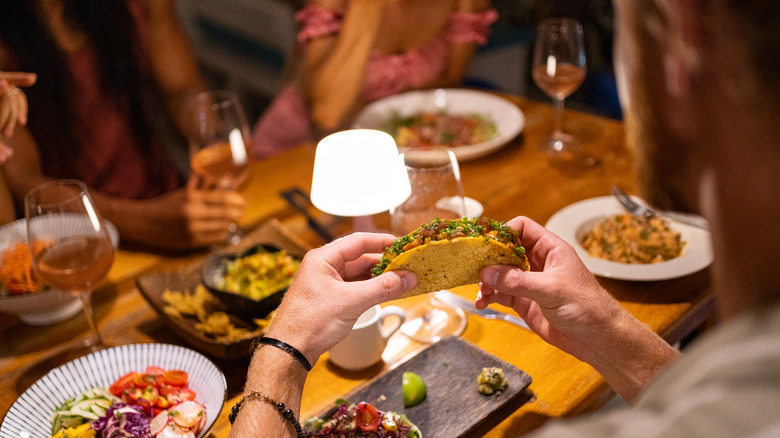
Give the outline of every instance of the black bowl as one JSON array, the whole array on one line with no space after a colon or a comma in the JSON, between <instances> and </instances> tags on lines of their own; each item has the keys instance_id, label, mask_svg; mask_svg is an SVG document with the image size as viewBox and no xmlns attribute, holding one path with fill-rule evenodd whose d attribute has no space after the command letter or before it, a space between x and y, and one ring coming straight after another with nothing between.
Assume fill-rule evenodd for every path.
<instances>
[{"instance_id":1,"label":"black bowl","mask_svg":"<svg viewBox=\"0 0 780 438\"><path fill-rule=\"evenodd\" d=\"M288 287L284 287L259 300L237 293L221 289L216 285L224 277L227 264L231 261L253 255L261 251L276 252L281 250L271 245L259 244L242 253L236 254L213 254L205 259L201 269L203 285L226 306L228 312L250 321L254 318L264 318L279 306Z\"/></svg>"}]
</instances>

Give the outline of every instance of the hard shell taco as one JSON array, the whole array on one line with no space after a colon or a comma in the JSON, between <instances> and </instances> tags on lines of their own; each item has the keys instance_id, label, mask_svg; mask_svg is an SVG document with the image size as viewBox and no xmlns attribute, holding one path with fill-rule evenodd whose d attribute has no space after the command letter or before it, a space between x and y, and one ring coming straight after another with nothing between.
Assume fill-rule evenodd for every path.
<instances>
[{"instance_id":1,"label":"hard shell taco","mask_svg":"<svg viewBox=\"0 0 780 438\"><path fill-rule=\"evenodd\" d=\"M515 266L529 271L529 263L517 232L504 223L483 217L474 219L443 220L437 218L405 236L399 237L391 246L386 249L379 263L371 272L374 277L386 271L395 270L407 270L417 274L417 285L404 296L411 296L479 282L480 271L487 266L501 264Z\"/></svg>"}]
</instances>

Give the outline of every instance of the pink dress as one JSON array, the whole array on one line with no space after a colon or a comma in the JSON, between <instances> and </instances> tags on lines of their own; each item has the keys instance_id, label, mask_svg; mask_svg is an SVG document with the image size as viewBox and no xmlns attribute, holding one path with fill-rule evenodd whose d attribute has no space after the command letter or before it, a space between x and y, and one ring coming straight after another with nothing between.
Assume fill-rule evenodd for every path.
<instances>
[{"instance_id":1,"label":"pink dress","mask_svg":"<svg viewBox=\"0 0 780 438\"><path fill-rule=\"evenodd\" d=\"M456 11L452 13L449 24L440 37L420 48L402 54L387 54L374 50L370 55L360 94L362 101L368 102L399 93L410 88L420 88L442 74L448 60L448 46L450 42L486 44L490 26L499 17L493 8L477 13ZM266 158L310 139L312 129L308 107L293 85L287 85L278 95L256 123L253 133L253 152L256 159ZM302 45L313 39L334 34L340 30L343 20L343 11L310 5L295 14L301 28L298 35L298 43Z\"/></svg>"}]
</instances>

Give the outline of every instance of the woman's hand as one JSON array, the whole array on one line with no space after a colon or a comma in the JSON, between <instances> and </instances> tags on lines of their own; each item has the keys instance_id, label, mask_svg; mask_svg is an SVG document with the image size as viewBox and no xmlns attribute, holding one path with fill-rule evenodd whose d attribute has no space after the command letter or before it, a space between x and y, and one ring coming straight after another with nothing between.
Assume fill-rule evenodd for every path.
<instances>
[{"instance_id":1,"label":"woman's hand","mask_svg":"<svg viewBox=\"0 0 780 438\"><path fill-rule=\"evenodd\" d=\"M245 210L245 198L236 190L213 188L202 188L194 176L188 182L186 191L187 197L184 212L187 230L194 246L206 246L210 244L217 244L224 243L229 235L229 227L240 220Z\"/></svg>"},{"instance_id":2,"label":"woman's hand","mask_svg":"<svg viewBox=\"0 0 780 438\"><path fill-rule=\"evenodd\" d=\"M3 141L3 138L7 139L12 138L16 125L26 125L27 121L28 107L26 96L19 87L25 87L33 85L36 81L37 77L34 73L12 72L0 72L0 164L4 163L13 154L13 150Z\"/></svg>"},{"instance_id":3,"label":"woman's hand","mask_svg":"<svg viewBox=\"0 0 780 438\"><path fill-rule=\"evenodd\" d=\"M391 244L396 237L385 234L355 233L307 253L266 334L290 344L299 349L313 365L319 356L341 340L345 338L360 315L374 305L397 298L416 285L416 275L405 271L391 271L370 279L370 268L376 265L384 249Z\"/></svg>"},{"instance_id":4,"label":"woman's hand","mask_svg":"<svg viewBox=\"0 0 780 438\"><path fill-rule=\"evenodd\" d=\"M678 354L662 339L627 312L594 278L569 244L540 225L525 217L518 217L509 222L509 226L518 231L531 266L530 273L508 266L487 266L481 273L481 290L475 306L481 309L491 303L498 303L513 308L542 339L595 367L624 399L631 400L654 375L662 367Z\"/></svg>"},{"instance_id":5,"label":"woman's hand","mask_svg":"<svg viewBox=\"0 0 780 438\"><path fill-rule=\"evenodd\" d=\"M222 189L203 189L198 187L196 179L192 178L185 188L174 190L153 198L140 200L131 200L108 197L97 192L92 192L103 215L115 224L119 230L123 240L129 241L156 248L175 251L189 250L226 242L229 234L229 225L239 221L245 209L245 199L238 191Z\"/></svg>"}]
</instances>

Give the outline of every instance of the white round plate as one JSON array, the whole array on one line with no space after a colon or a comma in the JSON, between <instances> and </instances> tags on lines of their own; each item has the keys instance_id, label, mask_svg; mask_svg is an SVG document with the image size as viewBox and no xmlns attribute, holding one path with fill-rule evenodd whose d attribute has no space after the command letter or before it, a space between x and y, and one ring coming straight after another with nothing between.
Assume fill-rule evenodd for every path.
<instances>
[{"instance_id":1,"label":"white round plate","mask_svg":"<svg viewBox=\"0 0 780 438\"><path fill-rule=\"evenodd\" d=\"M681 277L704 269L712 263L713 257L709 231L669 220L670 226L680 233L685 245L680 256L664 262L652 264L629 264L610 261L590 256L580 243L580 237L600 221L612 215L626 212L612 196L603 196L584 200L565 207L554 214L545 225L547 229L558 235L574 247L580 257L591 272L596 275L623 280L646 281L664 280Z\"/></svg>"},{"instance_id":2,"label":"white round plate","mask_svg":"<svg viewBox=\"0 0 780 438\"><path fill-rule=\"evenodd\" d=\"M149 366L158 366L164 369L178 369L186 371L189 376L188 387L196 393L196 400L206 407L207 422L198 437L205 437L218 417L226 400L227 387L224 374L206 357L192 350L174 345L154 343L124 345L97 351L81 357L54 369L37 381L16 400L7 413L0 427L0 438L39 437L51 437L50 414L66 400L96 386L108 388L115 380L131 371L142 372Z\"/></svg>"},{"instance_id":3,"label":"white round plate","mask_svg":"<svg viewBox=\"0 0 780 438\"><path fill-rule=\"evenodd\" d=\"M460 162L484 156L504 146L521 132L525 123L524 114L515 104L495 94L470 89L440 89L438 90L424 90L407 92L377 100L367 105L359 112L352 125L353 129L373 129L382 130L394 113L406 116L421 112L433 112L445 109L451 114L470 114L474 113L487 115L495 122L498 133L497 137L479 144L453 147L452 150ZM402 152L405 148L399 148Z\"/></svg>"},{"instance_id":4,"label":"white round plate","mask_svg":"<svg viewBox=\"0 0 780 438\"><path fill-rule=\"evenodd\" d=\"M69 318L82 310L81 303L76 296L53 289L47 289L37 293L18 295L11 295L6 291L0 290L0 312L19 314L20 319L27 324L39 326L50 325ZM27 229L25 219L20 219L0 227L0 255L12 244L19 242L27 242ZM104 220L114 247L118 247L119 235L115 225L108 221Z\"/></svg>"}]
</instances>

